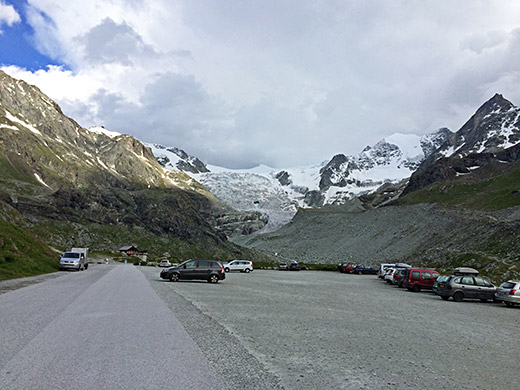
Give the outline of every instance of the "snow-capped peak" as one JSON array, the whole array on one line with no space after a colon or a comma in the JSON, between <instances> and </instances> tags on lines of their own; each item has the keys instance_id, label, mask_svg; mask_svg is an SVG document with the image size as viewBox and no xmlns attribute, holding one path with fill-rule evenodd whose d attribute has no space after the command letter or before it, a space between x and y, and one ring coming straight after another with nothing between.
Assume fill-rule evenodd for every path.
<instances>
[{"instance_id":1,"label":"snow-capped peak","mask_svg":"<svg viewBox=\"0 0 520 390\"><path fill-rule=\"evenodd\" d=\"M111 138L113 138L117 137L121 135L120 133L114 131L110 131L106 129L102 126L95 126L87 129L89 132L106 135L107 136Z\"/></svg>"}]
</instances>

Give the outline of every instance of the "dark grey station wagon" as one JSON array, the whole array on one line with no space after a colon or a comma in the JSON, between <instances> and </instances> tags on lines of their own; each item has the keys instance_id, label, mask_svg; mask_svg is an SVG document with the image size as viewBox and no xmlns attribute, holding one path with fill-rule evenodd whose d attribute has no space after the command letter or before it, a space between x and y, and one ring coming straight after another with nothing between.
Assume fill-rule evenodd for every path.
<instances>
[{"instance_id":1,"label":"dark grey station wagon","mask_svg":"<svg viewBox=\"0 0 520 390\"><path fill-rule=\"evenodd\" d=\"M216 260L200 260L189 260L179 265L162 270L160 274L160 278L176 282L180 280L206 280L211 283L217 283L221 280L225 280L225 274L223 264Z\"/></svg>"},{"instance_id":2,"label":"dark grey station wagon","mask_svg":"<svg viewBox=\"0 0 520 390\"><path fill-rule=\"evenodd\" d=\"M481 301L494 300L495 298L496 287L489 281L483 277L470 275L461 275L463 276L452 275L447 278L447 280L440 281L438 284L436 293L441 296L442 299L447 300L452 297L454 301L459 302L465 299L480 299Z\"/></svg>"}]
</instances>

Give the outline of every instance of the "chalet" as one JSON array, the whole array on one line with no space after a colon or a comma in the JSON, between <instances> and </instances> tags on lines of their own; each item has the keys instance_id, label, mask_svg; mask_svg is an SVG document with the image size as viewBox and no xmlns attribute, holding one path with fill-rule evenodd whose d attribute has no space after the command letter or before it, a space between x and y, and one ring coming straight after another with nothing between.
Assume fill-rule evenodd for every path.
<instances>
[{"instance_id":1,"label":"chalet","mask_svg":"<svg viewBox=\"0 0 520 390\"><path fill-rule=\"evenodd\" d=\"M129 256L132 256L136 254L138 250L136 249L138 248L132 245L128 245L130 246L124 246L120 248L119 247L119 251Z\"/></svg>"}]
</instances>

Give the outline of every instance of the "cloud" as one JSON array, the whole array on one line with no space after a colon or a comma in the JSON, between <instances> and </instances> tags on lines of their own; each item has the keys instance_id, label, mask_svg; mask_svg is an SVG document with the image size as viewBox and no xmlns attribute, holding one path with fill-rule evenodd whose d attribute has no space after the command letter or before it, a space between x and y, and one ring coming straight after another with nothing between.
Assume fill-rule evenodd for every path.
<instances>
[{"instance_id":1,"label":"cloud","mask_svg":"<svg viewBox=\"0 0 520 390\"><path fill-rule=\"evenodd\" d=\"M34 40L40 51L64 65L31 72L11 66L7 72L37 85L59 103L67 113L85 126L101 124L112 130L133 135L142 140L180 147L210 163L237 167L261 163L282 166L319 163L337 153L358 153L364 146L396 132L424 134L446 126L456 131L482 103L498 92L520 105L520 91L516 86L520 80L520 3L514 0L463 0L453 3L430 0L411 2L403 0L359 2L286 0L273 2L239 2L232 0L201 2L182 0L131 1L127 0L69 0L66 6L57 0L28 0L27 19L34 31Z\"/></svg>"},{"instance_id":2,"label":"cloud","mask_svg":"<svg viewBox=\"0 0 520 390\"><path fill-rule=\"evenodd\" d=\"M111 18L106 18L99 24L77 39L78 43L84 47L84 60L88 62L105 64L116 63L127 66L134 66L132 58L141 57L153 57L157 55L152 47L144 42L142 38L129 26L125 23L117 24Z\"/></svg>"},{"instance_id":3,"label":"cloud","mask_svg":"<svg viewBox=\"0 0 520 390\"><path fill-rule=\"evenodd\" d=\"M1 28L3 24L10 26L14 24L21 22L21 18L17 11L16 11L12 5L7 4L2 1L0 1L0 35L2 32Z\"/></svg>"}]
</instances>

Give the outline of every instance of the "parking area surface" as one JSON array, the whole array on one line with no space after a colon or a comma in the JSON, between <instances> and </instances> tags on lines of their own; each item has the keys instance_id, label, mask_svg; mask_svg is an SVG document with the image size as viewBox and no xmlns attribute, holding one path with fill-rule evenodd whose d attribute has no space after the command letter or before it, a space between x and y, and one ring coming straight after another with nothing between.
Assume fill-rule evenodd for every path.
<instances>
[{"instance_id":1,"label":"parking area surface","mask_svg":"<svg viewBox=\"0 0 520 390\"><path fill-rule=\"evenodd\" d=\"M203 282L167 282L159 278L160 269L141 267L151 285L196 342L229 388L342 389L420 389L431 387L438 389L504 389L519 384L520 364L516 356L520 348L520 308L511 309L494 303L444 301L429 292L414 293L389 285L374 276L304 271L299 272L256 270L249 274L233 273L216 285Z\"/></svg>"}]
</instances>

